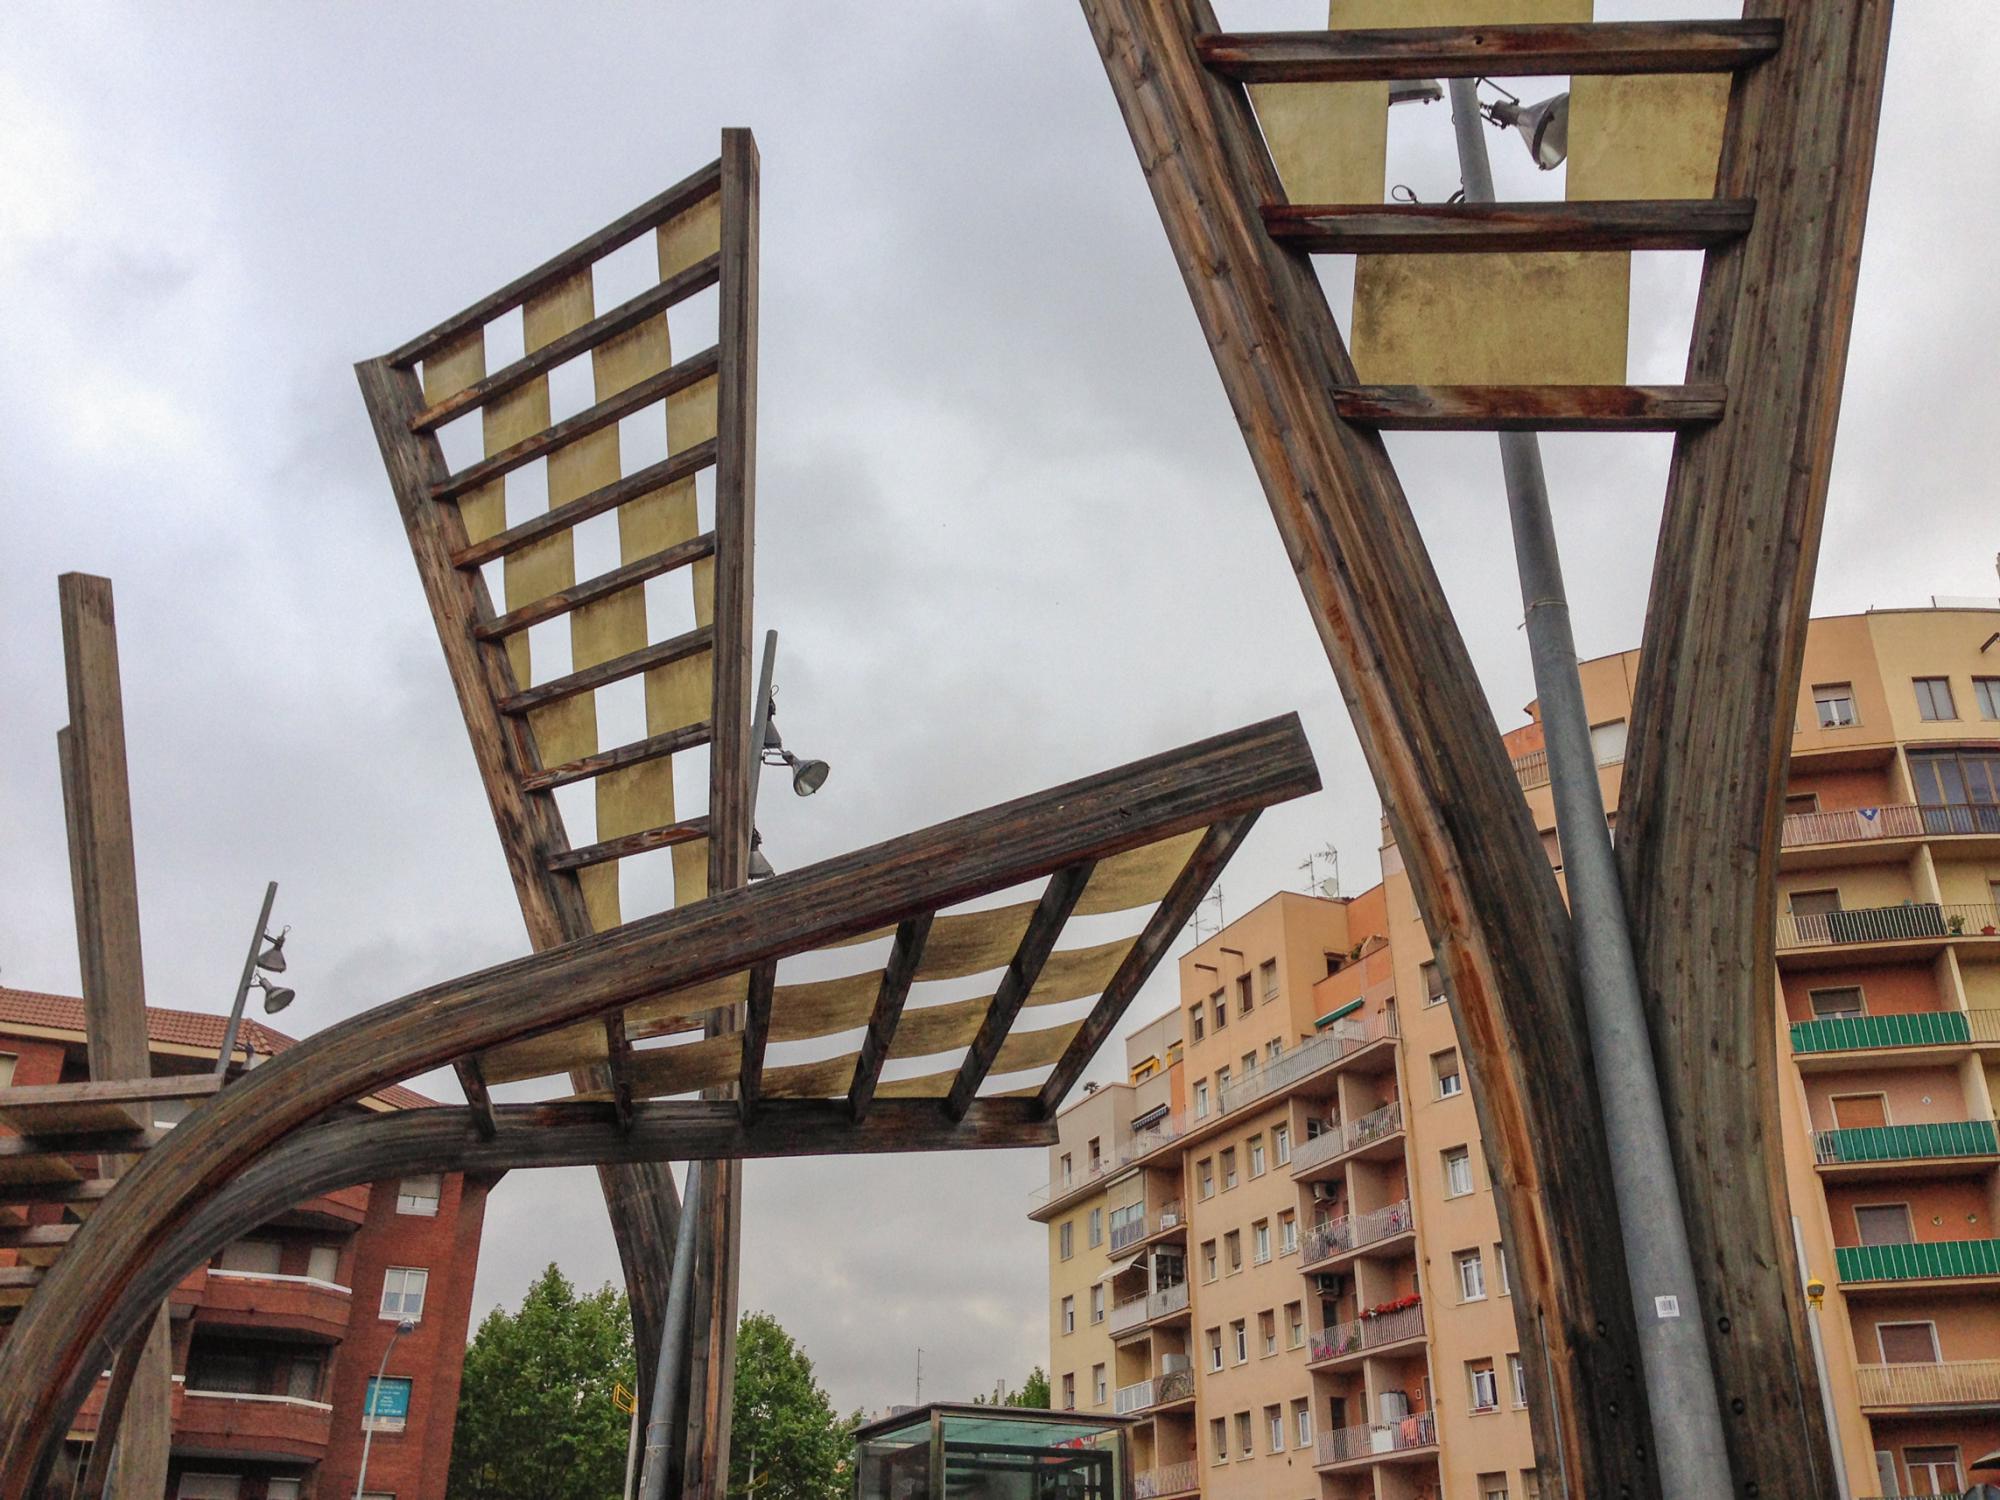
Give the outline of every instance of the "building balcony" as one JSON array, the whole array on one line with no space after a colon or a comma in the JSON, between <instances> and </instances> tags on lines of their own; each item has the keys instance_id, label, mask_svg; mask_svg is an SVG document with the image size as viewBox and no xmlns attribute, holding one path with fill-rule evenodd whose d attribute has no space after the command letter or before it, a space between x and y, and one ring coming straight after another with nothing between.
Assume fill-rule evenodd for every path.
<instances>
[{"instance_id":1,"label":"building balcony","mask_svg":"<svg viewBox=\"0 0 2000 1500\"><path fill-rule=\"evenodd\" d=\"M1422 1306L1420 1302L1395 1310L1334 1325L1312 1333L1308 1351L1308 1365L1312 1367L1330 1367L1354 1361L1379 1351L1421 1339L1425 1331Z\"/></svg>"},{"instance_id":2,"label":"building balcony","mask_svg":"<svg viewBox=\"0 0 2000 1500\"><path fill-rule=\"evenodd\" d=\"M1827 1018L1793 1023L1790 1028L1791 1047L1800 1067L1809 1071L1851 1067L1853 1053L1926 1049L1922 1056L1911 1056L1910 1062L1955 1061L1976 1047L2000 1045L2000 1009L1985 1008L1970 1010L1943 1010Z\"/></svg>"},{"instance_id":3,"label":"building balcony","mask_svg":"<svg viewBox=\"0 0 2000 1500\"><path fill-rule=\"evenodd\" d=\"M225 1270L211 1267L193 1315L197 1326L283 1329L321 1340L338 1341L346 1336L352 1312L352 1293L348 1287L306 1276Z\"/></svg>"},{"instance_id":4,"label":"building balcony","mask_svg":"<svg viewBox=\"0 0 2000 1500\"><path fill-rule=\"evenodd\" d=\"M1879 1412L1971 1409L2000 1407L2000 1358L1936 1363L1860 1365L1856 1370L1860 1403L1864 1411Z\"/></svg>"},{"instance_id":5,"label":"building balcony","mask_svg":"<svg viewBox=\"0 0 2000 1500\"><path fill-rule=\"evenodd\" d=\"M1370 1424L1332 1430L1321 1434L1316 1446L1315 1467L1323 1469L1374 1462L1400 1455L1418 1456L1437 1447L1435 1413L1414 1413L1395 1422Z\"/></svg>"},{"instance_id":6,"label":"building balcony","mask_svg":"<svg viewBox=\"0 0 2000 1500\"><path fill-rule=\"evenodd\" d=\"M1352 1214L1313 1224L1303 1242L1300 1269L1301 1273L1315 1273L1349 1256L1387 1248L1407 1238L1414 1230L1412 1207L1408 1198L1362 1214Z\"/></svg>"},{"instance_id":7,"label":"building balcony","mask_svg":"<svg viewBox=\"0 0 2000 1500\"><path fill-rule=\"evenodd\" d=\"M1814 1137L1817 1164L1826 1174L1865 1179L1876 1175L1935 1176L1953 1171L1982 1170L2000 1158L2000 1133L1991 1119L1817 1131Z\"/></svg>"},{"instance_id":8,"label":"building balcony","mask_svg":"<svg viewBox=\"0 0 2000 1500\"><path fill-rule=\"evenodd\" d=\"M1195 1493L1199 1489L1198 1466L1194 1459L1191 1459L1138 1472L1134 1477L1134 1500L1165 1500L1169 1497Z\"/></svg>"},{"instance_id":9,"label":"building balcony","mask_svg":"<svg viewBox=\"0 0 2000 1500\"><path fill-rule=\"evenodd\" d=\"M218 1392L188 1389L177 1418L173 1436L175 1449L268 1460L321 1459L331 1438L332 1406L328 1403L287 1396Z\"/></svg>"},{"instance_id":10,"label":"building balcony","mask_svg":"<svg viewBox=\"0 0 2000 1500\"><path fill-rule=\"evenodd\" d=\"M1073 1199L1101 1190L1108 1177L1120 1169L1123 1160L1107 1155L1082 1170L1034 1189L1029 1196L1031 1218L1041 1217L1059 1209Z\"/></svg>"},{"instance_id":11,"label":"building balcony","mask_svg":"<svg viewBox=\"0 0 2000 1500\"><path fill-rule=\"evenodd\" d=\"M1186 1221L1182 1206L1177 1202L1162 1207L1150 1215L1111 1227L1109 1242L1110 1253L1117 1255L1129 1249L1147 1246L1157 1239L1186 1239Z\"/></svg>"},{"instance_id":12,"label":"building balcony","mask_svg":"<svg viewBox=\"0 0 2000 1500\"><path fill-rule=\"evenodd\" d=\"M1836 1247L1835 1253L1838 1278L1843 1287L1920 1282L1977 1280L2000 1278L2000 1238L1898 1244Z\"/></svg>"},{"instance_id":13,"label":"building balcony","mask_svg":"<svg viewBox=\"0 0 2000 1500\"><path fill-rule=\"evenodd\" d=\"M1157 1408L1194 1400L1194 1376L1190 1369L1169 1372L1118 1389L1114 1394L1114 1412L1119 1415L1131 1415Z\"/></svg>"},{"instance_id":14,"label":"building balcony","mask_svg":"<svg viewBox=\"0 0 2000 1500\"><path fill-rule=\"evenodd\" d=\"M1394 1100L1356 1119L1328 1129L1295 1147L1292 1159L1292 1176L1295 1181L1319 1180L1335 1175L1334 1169L1350 1159L1385 1160L1401 1156L1404 1119L1400 1101Z\"/></svg>"},{"instance_id":15,"label":"building balcony","mask_svg":"<svg viewBox=\"0 0 2000 1500\"><path fill-rule=\"evenodd\" d=\"M2000 944L2000 907L1982 903L1951 904L1914 901L1891 906L1853 908L1806 914L1783 913L1777 920L1776 947L1781 956L1799 955L1823 960L1831 953L1839 963L1859 954L1874 960L1931 957L1950 942Z\"/></svg>"},{"instance_id":16,"label":"building balcony","mask_svg":"<svg viewBox=\"0 0 2000 1500\"><path fill-rule=\"evenodd\" d=\"M1849 846L1861 846L1860 856L1864 861L1869 847L1916 839L2000 839L2000 806L1984 804L1893 804L1876 807L1787 815L1781 826L1781 850L1833 848L1839 850L1841 862L1853 861L1856 851Z\"/></svg>"},{"instance_id":17,"label":"building balcony","mask_svg":"<svg viewBox=\"0 0 2000 1500\"><path fill-rule=\"evenodd\" d=\"M1140 1329L1154 1323L1187 1315L1189 1307L1189 1283L1182 1282L1154 1292L1145 1297L1131 1299L1114 1305L1109 1312L1107 1323L1108 1331L1114 1338Z\"/></svg>"}]
</instances>

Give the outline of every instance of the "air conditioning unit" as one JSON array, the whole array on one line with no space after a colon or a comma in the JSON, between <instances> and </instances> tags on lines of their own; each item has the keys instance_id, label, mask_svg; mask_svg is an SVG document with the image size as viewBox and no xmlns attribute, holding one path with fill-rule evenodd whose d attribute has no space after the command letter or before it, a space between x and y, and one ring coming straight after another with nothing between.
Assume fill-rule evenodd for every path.
<instances>
[{"instance_id":1,"label":"air conditioning unit","mask_svg":"<svg viewBox=\"0 0 2000 1500\"><path fill-rule=\"evenodd\" d=\"M1338 1274L1326 1273L1318 1273L1311 1277L1312 1286L1316 1293L1323 1296L1337 1296L1342 1288L1342 1279Z\"/></svg>"},{"instance_id":2,"label":"air conditioning unit","mask_svg":"<svg viewBox=\"0 0 2000 1500\"><path fill-rule=\"evenodd\" d=\"M1380 1421L1384 1424L1392 1424L1399 1423L1410 1415L1410 1403L1406 1392L1399 1390L1389 1390L1381 1393L1379 1397Z\"/></svg>"},{"instance_id":3,"label":"air conditioning unit","mask_svg":"<svg viewBox=\"0 0 2000 1500\"><path fill-rule=\"evenodd\" d=\"M1191 1372L1191 1361L1189 1355L1168 1353L1161 1357L1161 1374L1168 1375Z\"/></svg>"},{"instance_id":4,"label":"air conditioning unit","mask_svg":"<svg viewBox=\"0 0 2000 1500\"><path fill-rule=\"evenodd\" d=\"M1315 1203L1331 1202L1338 1197L1338 1185L1331 1182L1317 1181L1311 1184L1312 1198Z\"/></svg>"}]
</instances>

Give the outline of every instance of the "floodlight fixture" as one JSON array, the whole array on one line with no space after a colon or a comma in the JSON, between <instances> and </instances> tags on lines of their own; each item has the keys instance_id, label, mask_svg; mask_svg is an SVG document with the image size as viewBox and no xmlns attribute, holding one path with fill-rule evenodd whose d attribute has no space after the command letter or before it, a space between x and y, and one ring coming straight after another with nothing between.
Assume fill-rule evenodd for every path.
<instances>
[{"instance_id":1,"label":"floodlight fixture","mask_svg":"<svg viewBox=\"0 0 2000 1500\"><path fill-rule=\"evenodd\" d=\"M263 1007L266 1014L275 1014L286 1008L296 997L296 991L287 987L274 985L262 975L257 975L253 983L264 992Z\"/></svg>"},{"instance_id":2,"label":"floodlight fixture","mask_svg":"<svg viewBox=\"0 0 2000 1500\"><path fill-rule=\"evenodd\" d=\"M266 947L255 961L255 968L273 973L283 973L287 966L283 949L290 930L288 925L276 938L271 938L269 934L265 934Z\"/></svg>"},{"instance_id":3,"label":"floodlight fixture","mask_svg":"<svg viewBox=\"0 0 2000 1500\"><path fill-rule=\"evenodd\" d=\"M1445 94L1442 86L1434 79L1409 79L1392 81L1389 86L1388 101L1390 106L1409 103L1427 104L1441 100Z\"/></svg>"},{"instance_id":4,"label":"floodlight fixture","mask_svg":"<svg viewBox=\"0 0 2000 1500\"><path fill-rule=\"evenodd\" d=\"M1552 170L1566 161L1570 95L1565 91L1532 105L1523 105L1519 99L1511 95L1483 106L1481 112L1497 129L1513 129L1519 132L1536 166L1543 171Z\"/></svg>"}]
</instances>

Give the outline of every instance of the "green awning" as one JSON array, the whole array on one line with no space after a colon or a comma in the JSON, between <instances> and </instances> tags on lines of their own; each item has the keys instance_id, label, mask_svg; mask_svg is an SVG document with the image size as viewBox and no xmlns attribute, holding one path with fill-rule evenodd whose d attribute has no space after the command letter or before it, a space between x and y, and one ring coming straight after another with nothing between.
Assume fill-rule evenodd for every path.
<instances>
[{"instance_id":1,"label":"green awning","mask_svg":"<svg viewBox=\"0 0 2000 1500\"><path fill-rule=\"evenodd\" d=\"M1359 997L1318 1018L1314 1024L1317 1031L1357 1011L1364 1004L1363 999Z\"/></svg>"}]
</instances>

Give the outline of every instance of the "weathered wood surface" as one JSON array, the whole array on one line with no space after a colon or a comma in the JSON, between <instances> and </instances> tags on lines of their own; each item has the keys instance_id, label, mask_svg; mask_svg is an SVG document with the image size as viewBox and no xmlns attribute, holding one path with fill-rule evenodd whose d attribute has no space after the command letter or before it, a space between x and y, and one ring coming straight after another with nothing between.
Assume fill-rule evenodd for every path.
<instances>
[{"instance_id":1,"label":"weathered wood surface","mask_svg":"<svg viewBox=\"0 0 2000 1500\"><path fill-rule=\"evenodd\" d=\"M650 851L690 842L709 835L710 820L704 816L672 824L643 830L569 850L551 857L549 863L551 870L575 870Z\"/></svg>"},{"instance_id":2,"label":"weathered wood surface","mask_svg":"<svg viewBox=\"0 0 2000 1500\"><path fill-rule=\"evenodd\" d=\"M701 471L716 461L716 442L711 438L525 520L476 543L463 542L450 553L453 565L463 568L476 567L505 556Z\"/></svg>"},{"instance_id":3,"label":"weathered wood surface","mask_svg":"<svg viewBox=\"0 0 2000 1500\"><path fill-rule=\"evenodd\" d=\"M1270 203L1262 209L1267 230L1279 242L1313 253L1360 254L1453 254L1510 252L1673 250L1703 250L1742 236L1754 219L1754 204L1746 199L1531 201L1484 204L1352 204Z\"/></svg>"},{"instance_id":4,"label":"weathered wood surface","mask_svg":"<svg viewBox=\"0 0 2000 1500\"><path fill-rule=\"evenodd\" d=\"M621 566L595 578L552 593L491 620L477 623L474 634L481 640L496 640L608 597L714 554L716 542L712 533L704 533Z\"/></svg>"},{"instance_id":5,"label":"weathered wood surface","mask_svg":"<svg viewBox=\"0 0 2000 1500\"><path fill-rule=\"evenodd\" d=\"M24 1311L0 1358L0 1500L26 1500L43 1458L40 1442L99 1352L111 1311L150 1252L187 1224L209 1197L269 1165L281 1143L338 1105L461 1056L605 1015L637 1000L824 946L1232 817L1317 789L1318 777L1297 718L1289 715L924 830L388 1002L320 1032L235 1082L158 1144L85 1226ZM914 1115L880 1099L857 1126L844 1099L832 1099L819 1112L861 1132L892 1116L907 1150ZM732 1100L718 1103L735 1142L780 1118L775 1100L747 1127ZM941 1136L959 1138L936 1103L920 1103ZM500 1137L510 1115L499 1105ZM608 1103L600 1117L617 1125ZM636 1159L610 1151L605 1161Z\"/></svg>"},{"instance_id":6,"label":"weathered wood surface","mask_svg":"<svg viewBox=\"0 0 2000 1500\"><path fill-rule=\"evenodd\" d=\"M1198 39L1202 60L1222 75L1246 83L1353 82L1495 76L1597 75L1734 71L1759 62L1777 50L1783 27L1775 17L1738 21L1679 21L1524 24L1290 32L1216 33Z\"/></svg>"},{"instance_id":7,"label":"weathered wood surface","mask_svg":"<svg viewBox=\"0 0 2000 1500\"><path fill-rule=\"evenodd\" d=\"M1726 387L1716 383L1683 386L1575 385L1521 386L1453 386L1353 385L1333 389L1334 408L1345 422L1381 430L1428 431L1475 431L1628 432L1675 431L1720 420L1727 403Z\"/></svg>"},{"instance_id":8,"label":"weathered wood surface","mask_svg":"<svg viewBox=\"0 0 2000 1500\"><path fill-rule=\"evenodd\" d=\"M1675 447L1640 658L1619 818L1618 850L1739 1493L1775 1500L1820 1500L1834 1490L1829 1443L1806 1337L1778 1145L1782 1068L1773 1027L1775 866L1786 769L1851 324L1891 21L1890 0L1750 1L1752 20L1785 19L1785 44L1774 61L1736 81L1717 190L1759 199L1758 221L1743 242L1710 252L1698 304L1688 379L1723 383L1742 394L1715 425L1682 434Z\"/></svg>"},{"instance_id":9,"label":"weathered wood surface","mask_svg":"<svg viewBox=\"0 0 2000 1500\"><path fill-rule=\"evenodd\" d=\"M900 922L894 937L848 1095L849 1109L857 1121L865 1117L872 1103L889 1048L923 956L933 919L927 914Z\"/></svg>"},{"instance_id":10,"label":"weathered wood surface","mask_svg":"<svg viewBox=\"0 0 2000 1500\"><path fill-rule=\"evenodd\" d=\"M61 1084L10 1086L0 1091L0 1122L28 1135L49 1135L75 1130L91 1131L147 1128L147 1106L162 1100L199 1100L215 1094L223 1082L218 1074L205 1073L162 1077L134 1077Z\"/></svg>"},{"instance_id":11,"label":"weathered wood surface","mask_svg":"<svg viewBox=\"0 0 2000 1500\"><path fill-rule=\"evenodd\" d=\"M710 626L702 626L580 670L501 696L497 705L502 715L525 716L529 711L577 694L591 691L711 649L716 633Z\"/></svg>"},{"instance_id":12,"label":"weathered wood surface","mask_svg":"<svg viewBox=\"0 0 2000 1500\"><path fill-rule=\"evenodd\" d=\"M1574 1495L1656 1496L1634 1321L1599 1134L1576 1127L1598 1110L1565 908L1400 484L1378 435L1340 420L1332 393L1356 377L1309 258L1270 239L1261 207L1284 197L1243 86L1206 67L1195 38L1218 28L1202 0L1081 0L1215 361L1366 754L1445 975L1508 1239L1516 1318L1545 1490Z\"/></svg>"},{"instance_id":13,"label":"weathered wood surface","mask_svg":"<svg viewBox=\"0 0 2000 1500\"><path fill-rule=\"evenodd\" d=\"M520 779L525 791L540 791L601 775L607 771L672 755L708 742L712 733L709 721L701 720L690 725L567 762L524 774Z\"/></svg>"}]
</instances>

